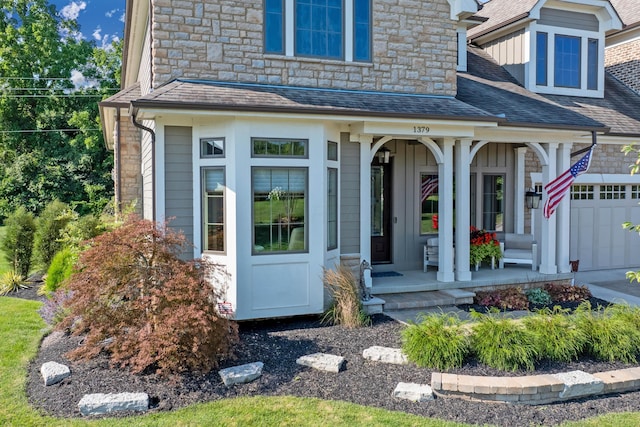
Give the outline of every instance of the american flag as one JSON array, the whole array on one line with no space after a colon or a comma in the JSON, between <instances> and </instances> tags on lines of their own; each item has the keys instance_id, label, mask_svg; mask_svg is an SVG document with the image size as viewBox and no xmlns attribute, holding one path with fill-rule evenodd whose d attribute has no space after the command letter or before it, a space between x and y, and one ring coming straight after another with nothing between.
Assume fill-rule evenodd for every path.
<instances>
[{"instance_id":1,"label":"american flag","mask_svg":"<svg viewBox=\"0 0 640 427\"><path fill-rule=\"evenodd\" d=\"M577 176L586 172L589 168L593 146L585 155L566 171L544 186L547 193L547 199L545 202L543 213L544 217L548 219L554 213L556 208L570 188L572 184Z\"/></svg>"},{"instance_id":2,"label":"american flag","mask_svg":"<svg viewBox=\"0 0 640 427\"><path fill-rule=\"evenodd\" d=\"M434 175L429 176L424 176L421 185L421 202L423 202L430 196L436 192L438 188L438 176Z\"/></svg>"}]
</instances>

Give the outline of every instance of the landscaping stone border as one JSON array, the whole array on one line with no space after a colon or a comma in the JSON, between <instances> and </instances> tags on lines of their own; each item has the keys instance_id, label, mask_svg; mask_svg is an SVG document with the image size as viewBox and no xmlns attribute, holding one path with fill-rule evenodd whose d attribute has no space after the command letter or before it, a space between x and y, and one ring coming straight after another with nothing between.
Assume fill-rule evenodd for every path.
<instances>
[{"instance_id":1,"label":"landscaping stone border","mask_svg":"<svg viewBox=\"0 0 640 427\"><path fill-rule=\"evenodd\" d=\"M640 389L640 366L624 369L591 374L580 371L576 371L560 374L551 374L514 377L494 377L459 375L444 373L432 373L431 387L436 396L461 398L475 401L492 402L507 402L532 405L538 405L564 401L578 398L631 391Z\"/></svg>"}]
</instances>

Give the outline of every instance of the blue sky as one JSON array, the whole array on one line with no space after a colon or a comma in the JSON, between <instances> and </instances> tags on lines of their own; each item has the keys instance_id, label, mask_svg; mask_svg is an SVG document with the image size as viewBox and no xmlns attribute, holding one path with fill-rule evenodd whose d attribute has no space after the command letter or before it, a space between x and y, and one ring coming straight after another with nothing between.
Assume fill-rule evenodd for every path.
<instances>
[{"instance_id":1,"label":"blue sky","mask_svg":"<svg viewBox=\"0 0 640 427\"><path fill-rule=\"evenodd\" d=\"M125 0L49 0L50 4L55 5L58 12L61 16L72 19L76 19L80 25L80 30L82 37L88 40L95 40L98 46L109 45L115 36L119 39L123 37L124 26Z\"/></svg>"}]
</instances>

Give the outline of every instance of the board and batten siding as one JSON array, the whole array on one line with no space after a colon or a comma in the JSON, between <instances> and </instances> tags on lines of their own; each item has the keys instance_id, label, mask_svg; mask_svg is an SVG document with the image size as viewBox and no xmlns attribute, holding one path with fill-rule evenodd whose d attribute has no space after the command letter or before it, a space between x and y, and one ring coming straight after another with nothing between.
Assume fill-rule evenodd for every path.
<instances>
[{"instance_id":1,"label":"board and batten siding","mask_svg":"<svg viewBox=\"0 0 640 427\"><path fill-rule=\"evenodd\" d=\"M154 172L153 157L153 146L152 137L150 133L146 131L142 131L141 146L142 180L142 204L143 218L149 220L156 220L154 210L153 177ZM143 125L153 130L155 127L155 121L144 121Z\"/></svg>"},{"instance_id":2,"label":"board and batten siding","mask_svg":"<svg viewBox=\"0 0 640 427\"><path fill-rule=\"evenodd\" d=\"M345 254L360 253L360 143L349 142L349 133L341 133L340 156L340 184L340 243L341 253Z\"/></svg>"},{"instance_id":3,"label":"board and batten siding","mask_svg":"<svg viewBox=\"0 0 640 427\"><path fill-rule=\"evenodd\" d=\"M593 31L595 32L599 31L599 22L597 17L592 14L556 9L546 8L543 7L540 11L540 17L537 23L541 25L546 25L556 27L567 28L579 30Z\"/></svg>"},{"instance_id":4,"label":"board and batten siding","mask_svg":"<svg viewBox=\"0 0 640 427\"><path fill-rule=\"evenodd\" d=\"M170 220L169 226L174 229L182 231L189 242L194 242L193 227L193 176L192 153L192 127L170 126L165 126L165 217Z\"/></svg>"},{"instance_id":5,"label":"board and batten siding","mask_svg":"<svg viewBox=\"0 0 640 427\"><path fill-rule=\"evenodd\" d=\"M524 29L522 29L499 38L483 46L483 49L512 75L519 83L524 84L525 74L525 60L524 56L527 48L525 45L525 34Z\"/></svg>"}]
</instances>

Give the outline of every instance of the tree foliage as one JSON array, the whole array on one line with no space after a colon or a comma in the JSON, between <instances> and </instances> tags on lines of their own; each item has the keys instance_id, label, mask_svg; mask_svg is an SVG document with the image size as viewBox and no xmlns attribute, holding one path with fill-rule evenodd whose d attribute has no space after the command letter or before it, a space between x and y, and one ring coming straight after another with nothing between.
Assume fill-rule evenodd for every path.
<instances>
[{"instance_id":1,"label":"tree foliage","mask_svg":"<svg viewBox=\"0 0 640 427\"><path fill-rule=\"evenodd\" d=\"M78 206L80 213L100 211L111 197L113 184L110 175L113 161L104 144L100 129L97 102L113 93L112 89L118 86L119 66L120 43L104 49L96 48L93 42L80 38L76 21L63 19L46 0L0 0L3 12L0 19L0 219L20 205L37 215L49 201L56 199Z\"/></svg>"},{"instance_id":2,"label":"tree foliage","mask_svg":"<svg viewBox=\"0 0 640 427\"><path fill-rule=\"evenodd\" d=\"M217 311L218 292L204 277L217 268L200 261L183 261L178 256L186 246L185 236L153 222L129 218L123 226L95 238L88 249L81 253L76 269L67 285L73 296L66 305L70 314L59 324L59 328L72 328L73 334L86 334L83 344L68 355L73 358L88 359L106 351L113 363L129 367L134 373L153 369L162 374L190 371L207 372L216 367L220 359L231 355L232 349L238 338L235 323L220 316Z\"/></svg>"},{"instance_id":3,"label":"tree foliage","mask_svg":"<svg viewBox=\"0 0 640 427\"><path fill-rule=\"evenodd\" d=\"M36 227L33 215L25 210L24 207L20 207L9 216L5 222L6 228L5 236L0 244L0 246L8 262L13 266L14 272L24 278L28 275L31 264L34 236Z\"/></svg>"}]
</instances>

